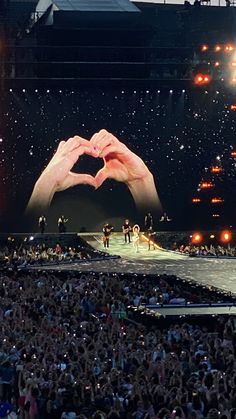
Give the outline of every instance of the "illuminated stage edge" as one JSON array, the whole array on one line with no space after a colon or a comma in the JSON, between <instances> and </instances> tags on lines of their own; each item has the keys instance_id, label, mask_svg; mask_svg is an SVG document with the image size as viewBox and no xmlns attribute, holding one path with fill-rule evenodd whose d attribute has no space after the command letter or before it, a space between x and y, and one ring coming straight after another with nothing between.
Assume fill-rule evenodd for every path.
<instances>
[{"instance_id":1,"label":"illuminated stage edge","mask_svg":"<svg viewBox=\"0 0 236 419\"><path fill-rule=\"evenodd\" d=\"M141 241L138 254L136 253L132 243L128 244L124 244L123 233L115 233L111 236L109 252L112 255L120 255L119 259L106 259L98 261L84 261L77 263L65 264L61 264L57 267L48 265L44 265L41 269L46 270L53 270L57 269L61 271L68 270L83 272L92 272L129 273L135 274L156 275L160 274L175 275L184 280L194 282L207 287L216 287L222 291L236 295L236 259L219 259L215 258L204 259L189 257L176 252L157 249L148 251L148 246L146 242ZM101 233L76 233L81 237L86 240L89 244L98 250L104 250Z\"/></svg>"}]
</instances>

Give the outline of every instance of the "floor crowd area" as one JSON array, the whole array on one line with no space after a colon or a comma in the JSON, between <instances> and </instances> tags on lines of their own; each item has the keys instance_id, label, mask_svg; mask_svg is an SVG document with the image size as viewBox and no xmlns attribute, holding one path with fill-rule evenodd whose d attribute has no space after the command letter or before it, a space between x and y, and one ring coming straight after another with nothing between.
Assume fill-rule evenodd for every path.
<instances>
[{"instance_id":1,"label":"floor crowd area","mask_svg":"<svg viewBox=\"0 0 236 419\"><path fill-rule=\"evenodd\" d=\"M177 320L167 327L156 327L150 322L150 328L134 322L129 311L130 305L137 306L142 300L181 297L189 298L180 284L172 288L168 276L159 277L155 284L144 277L141 282L139 277L122 275L65 273L30 272L9 270L1 273L0 299L0 317L1 321L0 336L0 417L27 419L71 419L75 418L86 419L149 419L182 418L199 419L203 418L222 419L233 418L236 411L236 377L235 362L236 340L236 326L234 317L216 317L213 325L200 326L197 319L190 323Z\"/></svg>"}]
</instances>

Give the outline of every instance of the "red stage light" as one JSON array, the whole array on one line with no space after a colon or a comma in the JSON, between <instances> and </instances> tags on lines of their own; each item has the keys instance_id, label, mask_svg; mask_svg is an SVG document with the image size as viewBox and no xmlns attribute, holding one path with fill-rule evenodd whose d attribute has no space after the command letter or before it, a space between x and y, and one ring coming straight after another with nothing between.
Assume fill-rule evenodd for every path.
<instances>
[{"instance_id":1,"label":"red stage light","mask_svg":"<svg viewBox=\"0 0 236 419\"><path fill-rule=\"evenodd\" d=\"M211 172L214 173L219 173L223 171L223 169L221 167L217 166L212 166L211 168Z\"/></svg>"},{"instance_id":2,"label":"red stage light","mask_svg":"<svg viewBox=\"0 0 236 419\"><path fill-rule=\"evenodd\" d=\"M203 74L199 73L200 74L196 74L194 78L194 83L198 85L203 85L208 84L211 80L211 76L207 74Z\"/></svg>"},{"instance_id":3,"label":"red stage light","mask_svg":"<svg viewBox=\"0 0 236 419\"><path fill-rule=\"evenodd\" d=\"M220 204L224 202L225 201L221 198L219 197L215 197L211 199L211 203L214 204Z\"/></svg>"},{"instance_id":4,"label":"red stage light","mask_svg":"<svg viewBox=\"0 0 236 419\"><path fill-rule=\"evenodd\" d=\"M215 47L215 51L218 52L221 50L221 46L220 45L216 45Z\"/></svg>"},{"instance_id":5,"label":"red stage light","mask_svg":"<svg viewBox=\"0 0 236 419\"><path fill-rule=\"evenodd\" d=\"M201 199L199 198L192 198L192 203L200 203L201 201Z\"/></svg>"},{"instance_id":6,"label":"red stage light","mask_svg":"<svg viewBox=\"0 0 236 419\"><path fill-rule=\"evenodd\" d=\"M236 104L232 104L230 107L231 110L236 110Z\"/></svg>"},{"instance_id":7,"label":"red stage light","mask_svg":"<svg viewBox=\"0 0 236 419\"><path fill-rule=\"evenodd\" d=\"M197 244L201 243L202 239L202 235L199 233L197 232L192 235L192 240L191 238L192 243Z\"/></svg>"},{"instance_id":8,"label":"red stage light","mask_svg":"<svg viewBox=\"0 0 236 419\"><path fill-rule=\"evenodd\" d=\"M203 52L207 51L209 47L207 46L209 45L204 44L203 46L202 44L201 51Z\"/></svg>"},{"instance_id":9,"label":"red stage light","mask_svg":"<svg viewBox=\"0 0 236 419\"><path fill-rule=\"evenodd\" d=\"M215 185L211 182L204 181L199 184L200 189L212 189L214 186Z\"/></svg>"},{"instance_id":10,"label":"red stage light","mask_svg":"<svg viewBox=\"0 0 236 419\"><path fill-rule=\"evenodd\" d=\"M221 241L227 243L229 243L232 239L232 235L231 231L226 230L222 232L220 236Z\"/></svg>"}]
</instances>

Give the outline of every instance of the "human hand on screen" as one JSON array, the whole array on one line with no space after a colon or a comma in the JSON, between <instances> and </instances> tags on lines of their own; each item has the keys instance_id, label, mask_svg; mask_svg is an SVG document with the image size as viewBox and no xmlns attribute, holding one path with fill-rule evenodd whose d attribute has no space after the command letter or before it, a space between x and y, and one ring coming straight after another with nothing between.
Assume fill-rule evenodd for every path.
<instances>
[{"instance_id":1,"label":"human hand on screen","mask_svg":"<svg viewBox=\"0 0 236 419\"><path fill-rule=\"evenodd\" d=\"M156 189L153 176L141 158L134 153L124 144L118 140L115 136L104 129L101 129L98 133L94 134L90 141L95 150L104 161L104 166L96 175L95 180L98 188L100 187L105 180L109 178L120 182L124 182L128 187L134 199L137 206L141 208L143 207L150 208L161 209L160 201Z\"/></svg>"},{"instance_id":2,"label":"human hand on screen","mask_svg":"<svg viewBox=\"0 0 236 419\"><path fill-rule=\"evenodd\" d=\"M62 191L78 184L87 184L96 187L97 185L94 177L90 175L71 172L71 170L81 155L86 154L96 158L99 154L93 148L92 143L78 136L74 136L66 141L61 141L53 157L37 181L35 186L27 208L29 210L36 208L41 211L49 206L55 192Z\"/></svg>"}]
</instances>

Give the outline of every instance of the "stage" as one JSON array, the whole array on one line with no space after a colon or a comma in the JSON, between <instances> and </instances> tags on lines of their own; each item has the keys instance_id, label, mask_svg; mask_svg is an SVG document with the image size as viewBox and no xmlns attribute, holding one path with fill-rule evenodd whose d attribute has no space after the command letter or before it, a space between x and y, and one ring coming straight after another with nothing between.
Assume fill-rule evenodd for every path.
<instances>
[{"instance_id":1,"label":"stage","mask_svg":"<svg viewBox=\"0 0 236 419\"><path fill-rule=\"evenodd\" d=\"M115 233L111 236L109 252L112 255L119 255L120 259L111 259L96 261L82 261L78 263L62 264L54 266L45 265L40 269L74 270L85 271L127 273L158 274L162 274L175 275L188 281L194 281L205 286L216 287L226 292L230 292L236 295L236 259L202 259L190 257L173 252L160 249L148 250L148 244L144 241L140 242L139 252L136 253L132 243L124 245L123 234ZM95 233L80 234L90 245L99 250L104 250L101 238L101 234Z\"/></svg>"}]
</instances>

